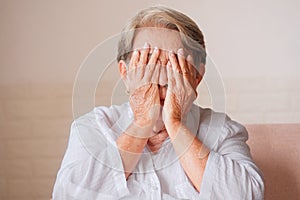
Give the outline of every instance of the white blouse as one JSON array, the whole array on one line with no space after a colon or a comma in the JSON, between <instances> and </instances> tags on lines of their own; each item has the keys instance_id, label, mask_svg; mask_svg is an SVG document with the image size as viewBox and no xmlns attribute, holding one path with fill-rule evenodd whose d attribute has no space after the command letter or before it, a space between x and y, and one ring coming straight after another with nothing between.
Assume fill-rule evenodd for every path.
<instances>
[{"instance_id":1,"label":"white blouse","mask_svg":"<svg viewBox=\"0 0 300 200\"><path fill-rule=\"evenodd\" d=\"M215 112L210 109L204 109L194 105L188 115L187 126L211 151L209 155L199 193L193 186L186 175L174 150L169 137L165 140L160 150L155 154L145 148L135 169L126 182L121 158L115 142L120 134L126 129L133 119L133 115L128 102L119 106L103 107L97 107L92 111L74 120L71 127L69 143L56 179L52 196L53 200L76 199L80 200L139 199L162 199L166 200L177 199L215 199L246 200L263 199L264 191L264 185L261 172L252 160L249 148L247 144L248 134L244 126L230 119L226 114Z\"/></svg>"}]
</instances>

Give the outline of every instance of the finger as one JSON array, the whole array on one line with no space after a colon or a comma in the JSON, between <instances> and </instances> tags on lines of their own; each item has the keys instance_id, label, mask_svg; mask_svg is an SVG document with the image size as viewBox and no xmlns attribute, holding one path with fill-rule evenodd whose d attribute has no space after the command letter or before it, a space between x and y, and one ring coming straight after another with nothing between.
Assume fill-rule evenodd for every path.
<instances>
[{"instance_id":1,"label":"finger","mask_svg":"<svg viewBox=\"0 0 300 200\"><path fill-rule=\"evenodd\" d=\"M156 65L155 63L155 68L151 68L153 67L149 66L149 81L151 81L151 83L159 84L158 83L160 75L161 61L159 60L158 59Z\"/></svg>"},{"instance_id":2,"label":"finger","mask_svg":"<svg viewBox=\"0 0 300 200\"><path fill-rule=\"evenodd\" d=\"M180 75L181 71L180 67L177 61L177 59L173 51L170 51L169 54L169 60L171 64L172 68L174 68L177 72L178 73L179 73Z\"/></svg>"},{"instance_id":3,"label":"finger","mask_svg":"<svg viewBox=\"0 0 300 200\"><path fill-rule=\"evenodd\" d=\"M143 49L141 51L141 55L139 60L139 64L142 66L145 66L147 64L149 51L150 51L150 47L148 43L146 42L144 45Z\"/></svg>"},{"instance_id":4,"label":"finger","mask_svg":"<svg viewBox=\"0 0 300 200\"><path fill-rule=\"evenodd\" d=\"M130 62L129 60L128 73L128 78L131 79L135 77L136 71L138 64L139 57L140 55L138 50L136 49L135 49L132 54L131 57Z\"/></svg>"},{"instance_id":5,"label":"finger","mask_svg":"<svg viewBox=\"0 0 300 200\"><path fill-rule=\"evenodd\" d=\"M168 61L167 64L166 68L167 70L168 88L168 90L172 88L173 88L173 87L175 83L173 75L173 71L170 61Z\"/></svg>"},{"instance_id":6,"label":"finger","mask_svg":"<svg viewBox=\"0 0 300 200\"><path fill-rule=\"evenodd\" d=\"M180 50L179 48L177 52L178 58L178 62L182 73L184 77L186 77L190 75L189 72L188 67L186 61L186 60L183 49L181 47Z\"/></svg>"},{"instance_id":7,"label":"finger","mask_svg":"<svg viewBox=\"0 0 300 200\"><path fill-rule=\"evenodd\" d=\"M196 91L197 85L197 74L198 72L196 68L195 67L193 59L191 55L188 55L187 58L187 62L191 76L190 75L190 80L189 82L192 86L196 95L197 96L198 96L197 89Z\"/></svg>"},{"instance_id":8,"label":"finger","mask_svg":"<svg viewBox=\"0 0 300 200\"><path fill-rule=\"evenodd\" d=\"M194 65L193 59L191 55L188 55L187 58L187 63L190 73L190 77L188 81L188 85L189 83L192 87L196 96L198 96L196 89L197 87L196 78L197 74L197 70Z\"/></svg>"},{"instance_id":9,"label":"finger","mask_svg":"<svg viewBox=\"0 0 300 200\"><path fill-rule=\"evenodd\" d=\"M129 64L128 70L131 71L133 71L137 68L140 55L139 51L136 49L135 49L132 54Z\"/></svg>"},{"instance_id":10,"label":"finger","mask_svg":"<svg viewBox=\"0 0 300 200\"><path fill-rule=\"evenodd\" d=\"M146 68L145 74L144 76L147 81L150 81L154 83L158 83L159 74L159 70L161 63L158 63L159 59L158 61L159 54L159 50L156 46L151 56Z\"/></svg>"},{"instance_id":11,"label":"finger","mask_svg":"<svg viewBox=\"0 0 300 200\"><path fill-rule=\"evenodd\" d=\"M145 70L148 57L149 49L150 51L149 44L146 42L144 45L143 49L141 51L138 65L138 69L135 71L137 71L137 75L141 80L144 76Z\"/></svg>"},{"instance_id":12,"label":"finger","mask_svg":"<svg viewBox=\"0 0 300 200\"><path fill-rule=\"evenodd\" d=\"M181 74L182 72L174 53L173 52L169 52L169 58L171 66L171 68L173 72L172 77L173 81L171 82L174 82L175 80L175 82L180 84L181 86L183 82L182 78L183 79L182 75Z\"/></svg>"},{"instance_id":13,"label":"finger","mask_svg":"<svg viewBox=\"0 0 300 200\"><path fill-rule=\"evenodd\" d=\"M191 55L188 55L187 58L187 63L190 74L192 79L196 79L196 74L197 70L194 65L193 63L193 59Z\"/></svg>"},{"instance_id":14,"label":"finger","mask_svg":"<svg viewBox=\"0 0 300 200\"><path fill-rule=\"evenodd\" d=\"M156 47L155 47L153 52L150 58L148 63L146 63L150 66L148 67L155 67L155 65L159 56L160 52L160 50Z\"/></svg>"}]
</instances>

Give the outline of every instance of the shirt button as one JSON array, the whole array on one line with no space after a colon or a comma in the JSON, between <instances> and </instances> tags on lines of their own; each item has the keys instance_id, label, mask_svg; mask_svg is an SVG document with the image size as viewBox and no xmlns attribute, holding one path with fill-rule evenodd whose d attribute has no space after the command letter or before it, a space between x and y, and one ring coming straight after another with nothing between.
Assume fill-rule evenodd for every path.
<instances>
[{"instance_id":1,"label":"shirt button","mask_svg":"<svg viewBox=\"0 0 300 200\"><path fill-rule=\"evenodd\" d=\"M152 184L149 183L149 187L154 191L155 191L159 189L156 185Z\"/></svg>"},{"instance_id":2,"label":"shirt button","mask_svg":"<svg viewBox=\"0 0 300 200\"><path fill-rule=\"evenodd\" d=\"M156 190L154 191L158 190L158 187L157 186L152 186L152 190Z\"/></svg>"}]
</instances>

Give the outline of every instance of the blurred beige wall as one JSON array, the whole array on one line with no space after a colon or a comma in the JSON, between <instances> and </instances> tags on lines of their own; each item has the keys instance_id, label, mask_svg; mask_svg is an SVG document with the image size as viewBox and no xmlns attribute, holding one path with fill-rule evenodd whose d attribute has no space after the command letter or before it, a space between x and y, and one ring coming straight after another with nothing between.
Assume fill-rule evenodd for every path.
<instances>
[{"instance_id":1,"label":"blurred beige wall","mask_svg":"<svg viewBox=\"0 0 300 200\"><path fill-rule=\"evenodd\" d=\"M26 90L42 90L46 96L46 87L54 85L60 88L60 92L70 92L76 73L84 59L97 44L120 32L126 21L142 8L160 3L178 9L192 17L204 31L209 57L213 60L223 79L227 97L226 106L227 111L233 118L246 123L278 123L300 122L300 108L298 103L300 99L299 69L300 57L295 54L300 51L300 41L298 37L300 33L300 15L298 10L300 3L294 0L282 1L271 1L271 0L244 2L236 0L222 1L191 1L187 3L183 1L144 1L89 1L84 3L80 1L1 1L0 5L1 26L0 49L1 53L0 84L8 90L23 92L29 95ZM205 83L203 82L200 88L202 97L200 101L203 106L211 106L209 94L205 90ZM99 105L104 103L100 101Z\"/></svg>"},{"instance_id":2,"label":"blurred beige wall","mask_svg":"<svg viewBox=\"0 0 300 200\"><path fill-rule=\"evenodd\" d=\"M72 115L72 87L80 65L91 50L99 43L120 32L126 21L138 11L151 5L162 4L178 9L191 17L199 24L205 36L208 54L221 76L224 83L226 98L226 110L230 116L240 122L249 124L264 123L300 123L300 81L300 58L297 54L300 50L300 24L299 2L295 0L279 1L264 0L242 1L235 0L221 1L196 0L188 1L171 0L167 1L89 1L67 0L60 1L30 0L0 0L0 164L0 199L49 199L57 170L66 147ZM203 81L199 89L199 103L204 106L211 106L207 87ZM113 86L109 79L97 89L109 95ZM96 105L109 104L110 99L100 94L96 100ZM112 80L118 79L116 73Z\"/></svg>"}]
</instances>

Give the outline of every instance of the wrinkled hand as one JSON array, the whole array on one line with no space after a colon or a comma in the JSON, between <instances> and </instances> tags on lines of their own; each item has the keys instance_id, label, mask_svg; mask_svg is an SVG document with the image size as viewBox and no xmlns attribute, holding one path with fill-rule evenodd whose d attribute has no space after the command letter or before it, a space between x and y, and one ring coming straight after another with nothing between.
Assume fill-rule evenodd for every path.
<instances>
[{"instance_id":1,"label":"wrinkled hand","mask_svg":"<svg viewBox=\"0 0 300 200\"><path fill-rule=\"evenodd\" d=\"M185 123L187 115L197 95L196 90L197 85L196 80L196 70L192 63L192 59L190 55L185 58L184 54L182 49L178 49L178 60L173 52L169 52L169 60L167 65L168 87L167 91L164 105L163 110L163 120L165 124L167 129L175 124L180 123Z\"/></svg>"},{"instance_id":2,"label":"wrinkled hand","mask_svg":"<svg viewBox=\"0 0 300 200\"><path fill-rule=\"evenodd\" d=\"M159 53L159 49L155 48L148 62L148 55L150 51L149 45L145 44L144 48L141 51L135 50L131 58L129 65L129 74L128 72L130 99L130 105L134 114L134 121L136 125L143 128L148 127L152 129L153 124L155 123L159 116L160 110L160 102L158 86L159 74L160 62L158 59Z\"/></svg>"}]
</instances>

